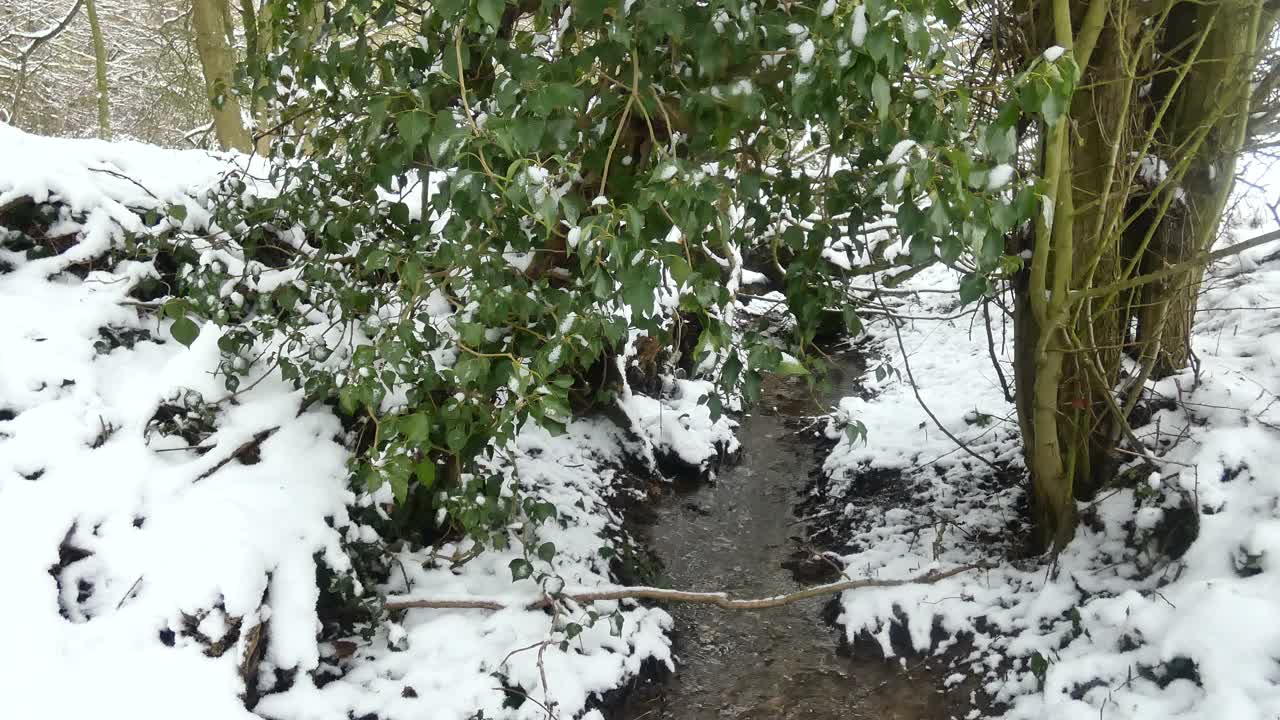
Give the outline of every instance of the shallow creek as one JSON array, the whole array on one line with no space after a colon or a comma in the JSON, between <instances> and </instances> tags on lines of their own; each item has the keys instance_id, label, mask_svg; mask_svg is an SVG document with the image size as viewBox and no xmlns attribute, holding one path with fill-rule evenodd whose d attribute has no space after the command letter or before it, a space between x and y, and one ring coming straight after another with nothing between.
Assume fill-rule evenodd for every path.
<instances>
[{"instance_id":1,"label":"shallow creek","mask_svg":"<svg viewBox=\"0 0 1280 720\"><path fill-rule=\"evenodd\" d=\"M825 598L762 611L734 611L702 606L670 606L676 625L677 673L649 689L633 691L615 717L625 720L783 719L802 718L874 718L878 720L921 720L965 715L955 696L938 694L939 676L912 660L905 671L899 664L874 657L851 658L837 654L839 630L822 620ZM795 510L811 472L820 467L821 457L810 423L800 418L823 411L857 390L854 381L862 374L862 359L848 356L833 373L832 389L813 399L802 383L768 382L763 405L741 422L739 434L743 449L738 461L721 469L717 480L674 492L659 502L646 541L663 562L672 588L723 591L737 597L760 597L790 593L804 586L782 565L807 544Z\"/></svg>"}]
</instances>

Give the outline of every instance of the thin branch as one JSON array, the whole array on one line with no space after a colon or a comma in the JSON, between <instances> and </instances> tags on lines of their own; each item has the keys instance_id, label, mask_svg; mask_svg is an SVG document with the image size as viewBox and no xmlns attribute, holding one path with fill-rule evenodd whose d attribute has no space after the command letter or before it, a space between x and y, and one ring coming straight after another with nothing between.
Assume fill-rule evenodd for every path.
<instances>
[{"instance_id":1,"label":"thin branch","mask_svg":"<svg viewBox=\"0 0 1280 720\"><path fill-rule=\"evenodd\" d=\"M901 353L904 367L913 393L919 405L938 428L961 449L998 473L1002 470L991 461L970 448L947 428L943 424L926 404L921 395L909 364L907 353L898 323L891 320L890 323L894 330Z\"/></svg>"},{"instance_id":2,"label":"thin branch","mask_svg":"<svg viewBox=\"0 0 1280 720\"><path fill-rule=\"evenodd\" d=\"M1107 295L1161 280L1186 271L1273 241L1280 240L1280 230L1276 230L1213 252L1201 252L1186 261L1146 274L1106 286L1076 291L1072 299L1081 300L1086 298Z\"/></svg>"},{"instance_id":3,"label":"thin branch","mask_svg":"<svg viewBox=\"0 0 1280 720\"><path fill-rule=\"evenodd\" d=\"M570 594L562 597L581 604L596 601L629 599L711 605L724 609L741 610L760 610L781 607L817 597L850 590L874 587L894 587L918 584L932 584L970 570L985 568L985 564L966 564L944 571L936 570L911 578L891 580L865 579L844 581L816 586L785 595L751 599L735 599L722 592L692 592L639 586ZM384 608L392 611L418 608L435 609L475 609L496 611L516 607L532 610L549 608L556 602L556 598L545 596L524 606L496 599L391 599L384 603Z\"/></svg>"},{"instance_id":4,"label":"thin branch","mask_svg":"<svg viewBox=\"0 0 1280 720\"><path fill-rule=\"evenodd\" d=\"M76 0L76 2L64 17L56 24L38 33L20 33L22 37L31 39L31 43L18 53L19 64L25 64L37 49L64 31L70 24L84 4L84 0Z\"/></svg>"}]
</instances>

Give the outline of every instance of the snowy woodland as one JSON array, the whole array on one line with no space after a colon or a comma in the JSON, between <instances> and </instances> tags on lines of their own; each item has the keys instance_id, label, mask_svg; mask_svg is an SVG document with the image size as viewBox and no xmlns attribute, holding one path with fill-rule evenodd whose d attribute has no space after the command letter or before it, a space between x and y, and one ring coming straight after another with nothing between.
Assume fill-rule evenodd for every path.
<instances>
[{"instance_id":1,"label":"snowy woodland","mask_svg":"<svg viewBox=\"0 0 1280 720\"><path fill-rule=\"evenodd\" d=\"M0 0L0 638L0 717L43 719L562 720L849 717L1062 719L1280 718L1280 174L1280 6L1259 0Z\"/></svg>"}]
</instances>

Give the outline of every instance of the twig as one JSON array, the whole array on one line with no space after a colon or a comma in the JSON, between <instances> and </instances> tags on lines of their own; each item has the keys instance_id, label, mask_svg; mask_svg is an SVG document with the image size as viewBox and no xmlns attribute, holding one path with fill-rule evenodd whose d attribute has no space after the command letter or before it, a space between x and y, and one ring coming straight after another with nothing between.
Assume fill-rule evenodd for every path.
<instances>
[{"instance_id":1,"label":"twig","mask_svg":"<svg viewBox=\"0 0 1280 720\"><path fill-rule=\"evenodd\" d=\"M98 172L110 175L127 181L136 186L157 201L161 200L154 193L138 181L122 173L106 168L90 167L89 170L93 172Z\"/></svg>"},{"instance_id":2,"label":"twig","mask_svg":"<svg viewBox=\"0 0 1280 720\"><path fill-rule=\"evenodd\" d=\"M281 426L274 426L257 433L249 440L242 444L226 457L207 470L200 474L193 482L197 482L209 477L233 460L240 457L249 451L256 448L277 431Z\"/></svg>"},{"instance_id":3,"label":"twig","mask_svg":"<svg viewBox=\"0 0 1280 720\"><path fill-rule=\"evenodd\" d=\"M760 610L781 607L813 598L845 591L874 587L894 587L917 584L931 584L970 570L984 568L986 564L978 563L958 566L945 571L934 570L912 578L889 580L865 579L844 581L816 586L785 595L750 599L735 599L722 592L696 592L646 587L630 587L570 594L561 596L581 604L595 601L631 599L709 605L732 610ZM516 607L532 610L550 608L556 600L548 595L522 606L497 599L430 599L391 599L383 604L386 610L399 610L419 608L438 609L463 609L500 610Z\"/></svg>"},{"instance_id":4,"label":"twig","mask_svg":"<svg viewBox=\"0 0 1280 720\"><path fill-rule=\"evenodd\" d=\"M1005 376L995 349L994 339L990 321L989 308L990 299L984 301L982 307L984 318L984 327L987 339L989 355L1003 394L1007 402L1012 403L1016 401Z\"/></svg>"},{"instance_id":5,"label":"twig","mask_svg":"<svg viewBox=\"0 0 1280 720\"><path fill-rule=\"evenodd\" d=\"M949 430L945 427L924 401L919 391L910 366L905 346L898 323L891 320L890 323L894 330L902 357L904 367L913 393L919 405L938 428L961 449L998 473L1001 472L1001 468L969 447Z\"/></svg>"}]
</instances>

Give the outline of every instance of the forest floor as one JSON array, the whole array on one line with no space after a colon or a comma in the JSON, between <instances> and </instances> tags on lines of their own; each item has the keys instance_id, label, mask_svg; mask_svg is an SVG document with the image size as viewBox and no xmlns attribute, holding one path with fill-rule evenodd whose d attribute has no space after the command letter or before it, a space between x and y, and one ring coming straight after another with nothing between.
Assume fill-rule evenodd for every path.
<instances>
[{"instance_id":1,"label":"forest floor","mask_svg":"<svg viewBox=\"0 0 1280 720\"><path fill-rule=\"evenodd\" d=\"M0 426L0 637L19 650L0 659L0 717L162 718L345 720L721 717L979 717L1140 720L1173 717L1275 718L1280 710L1280 474L1280 245L1267 245L1220 263L1209 272L1193 339L1199 367L1154 383L1137 433L1161 459L1157 473L1137 467L1087 506L1076 538L1056 562L1026 554L1025 497L1016 422L1001 387L1010 339L995 307L990 342L978 316L956 306L954 274L930 269L884 299L865 287L871 321L848 364L812 406L783 382L750 417L711 419L701 381L673 380L652 397L628 392L618 406L627 428L603 418L578 420L560 437L530 426L492 471L506 486L561 508L559 520L511 537L512 548L471 557L467 541L389 547L381 536L390 489L371 492L348 484L349 437L330 407L304 404L300 393L261 367L251 390L229 395L216 376L220 328L207 324L190 348L181 346L134 290L164 268L120 253L127 239L160 231L197 232L209 189L230 159L132 144L37 138L0 125L0 226ZM530 578L513 583L508 565L532 542L557 546L553 560L532 560L572 591L610 589L627 580L653 582L652 554L676 588L770 595L840 576L888 580L985 563L934 584L871 588L758 614L608 600L558 613L522 607L548 590ZM350 598L492 600L501 610L440 608L346 617ZM705 485L670 485L657 470L671 463L710 471ZM185 221L142 222L176 203L187 208ZM647 528L627 522L627 510L655 502ZM998 470L970 457L935 426L941 424ZM362 575L371 555L391 572Z\"/></svg>"}]
</instances>

